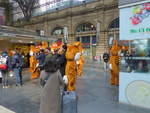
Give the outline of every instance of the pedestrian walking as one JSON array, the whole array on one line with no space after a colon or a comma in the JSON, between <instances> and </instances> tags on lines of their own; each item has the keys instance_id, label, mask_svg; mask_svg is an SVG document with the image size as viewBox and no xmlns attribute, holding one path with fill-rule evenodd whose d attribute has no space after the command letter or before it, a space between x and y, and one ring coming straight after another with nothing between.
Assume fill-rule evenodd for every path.
<instances>
[{"instance_id":1,"label":"pedestrian walking","mask_svg":"<svg viewBox=\"0 0 150 113\"><path fill-rule=\"evenodd\" d=\"M2 78L2 82L3 88L8 88L8 73L11 68L10 59L7 52L3 52L0 56L0 71Z\"/></svg>"},{"instance_id":2,"label":"pedestrian walking","mask_svg":"<svg viewBox=\"0 0 150 113\"><path fill-rule=\"evenodd\" d=\"M12 59L12 64L14 72L16 76L16 86L20 86L18 85L22 86L22 72L23 60L22 55L18 52L16 51Z\"/></svg>"},{"instance_id":3,"label":"pedestrian walking","mask_svg":"<svg viewBox=\"0 0 150 113\"><path fill-rule=\"evenodd\" d=\"M108 68L108 64L110 57L109 53L105 52L103 55L104 67L105 70L109 69Z\"/></svg>"}]
</instances>

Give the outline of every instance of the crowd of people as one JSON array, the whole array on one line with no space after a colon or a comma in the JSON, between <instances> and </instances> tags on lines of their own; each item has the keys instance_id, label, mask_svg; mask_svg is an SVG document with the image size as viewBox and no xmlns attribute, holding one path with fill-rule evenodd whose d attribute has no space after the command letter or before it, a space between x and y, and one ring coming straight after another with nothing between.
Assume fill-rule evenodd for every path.
<instances>
[{"instance_id":1,"label":"crowd of people","mask_svg":"<svg viewBox=\"0 0 150 113\"><path fill-rule=\"evenodd\" d=\"M56 47L48 46L48 44L47 43L43 43L39 46L31 45L29 55L29 63L24 62L24 56L20 50L18 49L14 50L11 55L6 51L1 51L0 54L0 77L2 80L3 89L4 88L8 88L9 84L8 79L9 75L11 76L12 74L15 75L16 79L16 86L22 86L23 82L22 81L22 69L23 69L25 64L30 64L29 70L31 73L31 78L32 80L40 77L41 71L45 69L45 67L51 67L51 64L47 64L47 63L51 57L55 57L55 58L57 61L57 65L62 76L67 75L69 79L70 77L68 88L70 90L75 90L75 88L74 84L76 80L76 76L78 75L81 76L83 71L84 58L83 57L83 50L82 46L80 42L75 42L77 43L67 44L62 44ZM82 57L81 58L77 60L73 60L80 55ZM44 80L42 81L41 79L41 85L44 84Z\"/></svg>"},{"instance_id":2,"label":"crowd of people","mask_svg":"<svg viewBox=\"0 0 150 113\"><path fill-rule=\"evenodd\" d=\"M82 44L79 42L75 42L71 44L62 44L55 46L57 47L49 46L46 42L42 44L44 45L34 46L36 45L31 45L29 55L30 53L30 62L29 60L30 65L29 70L31 74L31 80L35 79L40 78L40 82L42 87L41 101L40 108L40 113L60 113L61 109L61 89L64 91L75 91L76 89L76 82L77 76L81 76L83 73L83 63L84 65L83 51ZM0 74L2 77L2 82L3 88L8 88L9 86L8 75L14 73L14 74L16 78L16 86L22 86L23 84L22 77L22 73L24 61L24 56L17 50L15 50L11 56L6 51L2 51L0 54Z\"/></svg>"},{"instance_id":3,"label":"crowd of people","mask_svg":"<svg viewBox=\"0 0 150 113\"><path fill-rule=\"evenodd\" d=\"M50 46L45 42L40 45L31 45L29 55L30 53L29 60L30 67L29 71L31 72L31 80L35 79L40 78L40 83L43 88L42 90L40 108L40 113L60 113L61 109L61 89L64 91L75 91L76 89L76 84L77 76L82 76L83 74L83 69L84 61L82 44L80 42L76 42L69 44L62 44L55 46ZM9 86L8 76L12 74L12 73L15 75L16 79L16 86L22 86L23 84L22 77L22 73L24 62L24 57L18 49L12 52L14 53L10 56L7 51L1 51L0 54L0 79L2 76L2 84L3 88L8 88ZM120 49L117 42L116 41L114 45L111 49L110 65L111 73L111 84L114 85L119 85L119 60L118 51L120 51ZM106 54L103 55L104 62L108 63L109 59L109 54L104 53Z\"/></svg>"},{"instance_id":4,"label":"crowd of people","mask_svg":"<svg viewBox=\"0 0 150 113\"><path fill-rule=\"evenodd\" d=\"M40 109L40 113L60 113L62 110L61 103L62 105L61 98L61 90L59 89L62 89L62 91L75 91L76 89L76 82L77 76L81 76L83 73L83 63L84 65L83 51L82 44L79 42L74 42L76 43L68 44L64 44L56 48L50 47L52 48L39 49L33 46L31 46L31 50L30 53L31 57L30 58L30 71L32 74L31 79L35 79L39 77L40 75L40 81L43 88L41 95ZM41 45L40 48L42 47Z\"/></svg>"}]
</instances>

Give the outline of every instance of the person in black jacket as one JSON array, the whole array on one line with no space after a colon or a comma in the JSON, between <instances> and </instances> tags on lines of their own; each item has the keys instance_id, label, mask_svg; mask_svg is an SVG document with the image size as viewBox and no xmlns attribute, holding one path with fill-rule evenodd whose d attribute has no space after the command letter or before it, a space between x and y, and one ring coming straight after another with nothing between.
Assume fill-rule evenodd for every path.
<instances>
[{"instance_id":1,"label":"person in black jacket","mask_svg":"<svg viewBox=\"0 0 150 113\"><path fill-rule=\"evenodd\" d=\"M107 69L108 68L108 64L110 57L110 56L106 51L103 55L104 67L104 69Z\"/></svg>"},{"instance_id":2,"label":"person in black jacket","mask_svg":"<svg viewBox=\"0 0 150 113\"><path fill-rule=\"evenodd\" d=\"M57 54L56 54L58 62L59 62L59 69L62 76L62 77L65 75L65 71L67 62L66 57L67 46L65 45L63 45L62 48L59 49Z\"/></svg>"},{"instance_id":3,"label":"person in black jacket","mask_svg":"<svg viewBox=\"0 0 150 113\"><path fill-rule=\"evenodd\" d=\"M41 49L39 55L36 56L36 58L39 62L39 67L41 71L43 68L43 67L45 60L46 56L44 52L44 49Z\"/></svg>"}]
</instances>

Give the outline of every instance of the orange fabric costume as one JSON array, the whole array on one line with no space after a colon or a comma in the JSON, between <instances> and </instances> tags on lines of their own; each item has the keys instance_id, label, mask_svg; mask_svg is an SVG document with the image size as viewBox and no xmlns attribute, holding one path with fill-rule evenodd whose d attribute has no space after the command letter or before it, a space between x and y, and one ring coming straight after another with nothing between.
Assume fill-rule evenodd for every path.
<instances>
[{"instance_id":1,"label":"orange fabric costume","mask_svg":"<svg viewBox=\"0 0 150 113\"><path fill-rule=\"evenodd\" d=\"M119 67L119 60L120 58L118 52L119 54L120 48L116 40L114 42L113 48L112 46L110 53L111 51L110 62L112 68L111 71L111 85L119 85L119 70L120 72Z\"/></svg>"},{"instance_id":2,"label":"orange fabric costume","mask_svg":"<svg viewBox=\"0 0 150 113\"><path fill-rule=\"evenodd\" d=\"M68 45L66 55L67 63L66 68L66 72L65 72L68 78L68 89L66 90L71 91L77 90L76 89L76 82L77 70L77 66L75 61L74 58L77 52L78 54L79 50L77 46L73 44L72 45Z\"/></svg>"},{"instance_id":3,"label":"orange fabric costume","mask_svg":"<svg viewBox=\"0 0 150 113\"><path fill-rule=\"evenodd\" d=\"M84 64L85 60L84 62L84 57L82 53L79 60L78 69L78 76L82 76L83 74L83 70Z\"/></svg>"},{"instance_id":4,"label":"orange fabric costume","mask_svg":"<svg viewBox=\"0 0 150 113\"><path fill-rule=\"evenodd\" d=\"M76 46L78 47L79 51L81 54L80 58L77 64L79 65L77 65L78 67L77 74L78 76L82 76L83 74L83 70L84 62L83 49L81 42L76 42Z\"/></svg>"},{"instance_id":5,"label":"orange fabric costume","mask_svg":"<svg viewBox=\"0 0 150 113\"><path fill-rule=\"evenodd\" d=\"M45 41L43 41L42 44L42 49L47 49L48 47L48 43Z\"/></svg>"},{"instance_id":6,"label":"orange fabric costume","mask_svg":"<svg viewBox=\"0 0 150 113\"><path fill-rule=\"evenodd\" d=\"M31 78L31 79L35 79L39 77L40 76L40 72L38 68L37 67L38 62L33 54L32 56L31 54L30 61L30 72L32 73ZM36 52L36 48L33 46L31 46L30 51L31 52L33 53Z\"/></svg>"}]
</instances>

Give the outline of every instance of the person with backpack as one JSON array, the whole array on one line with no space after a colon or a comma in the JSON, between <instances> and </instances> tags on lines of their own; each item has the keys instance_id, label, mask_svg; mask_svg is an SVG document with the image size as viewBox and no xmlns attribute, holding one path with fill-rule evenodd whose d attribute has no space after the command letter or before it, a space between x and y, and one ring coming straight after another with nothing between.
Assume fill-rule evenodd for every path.
<instances>
[{"instance_id":1,"label":"person with backpack","mask_svg":"<svg viewBox=\"0 0 150 113\"><path fill-rule=\"evenodd\" d=\"M22 72L23 60L22 55L18 52L16 51L13 56L12 61L13 70L14 70L16 77L16 86L20 86L18 85L22 86Z\"/></svg>"},{"instance_id":2,"label":"person with backpack","mask_svg":"<svg viewBox=\"0 0 150 113\"><path fill-rule=\"evenodd\" d=\"M3 88L8 88L8 73L10 69L11 71L11 66L10 59L7 52L3 52L0 56L0 70L2 77L2 82Z\"/></svg>"}]
</instances>

